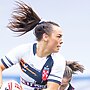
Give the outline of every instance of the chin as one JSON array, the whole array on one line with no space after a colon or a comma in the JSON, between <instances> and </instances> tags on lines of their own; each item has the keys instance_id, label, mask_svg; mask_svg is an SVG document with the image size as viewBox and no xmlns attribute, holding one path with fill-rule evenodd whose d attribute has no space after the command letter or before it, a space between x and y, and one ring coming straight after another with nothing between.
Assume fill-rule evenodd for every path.
<instances>
[{"instance_id":1,"label":"chin","mask_svg":"<svg viewBox=\"0 0 90 90\"><path fill-rule=\"evenodd\" d=\"M60 50L56 50L56 51L53 52L55 53L60 52L58 51Z\"/></svg>"}]
</instances>

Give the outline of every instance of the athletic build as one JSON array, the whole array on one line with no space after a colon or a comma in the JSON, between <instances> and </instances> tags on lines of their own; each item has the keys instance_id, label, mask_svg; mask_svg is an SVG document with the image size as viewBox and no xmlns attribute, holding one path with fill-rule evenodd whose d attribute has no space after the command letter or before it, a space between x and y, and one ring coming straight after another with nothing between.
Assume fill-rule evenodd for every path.
<instances>
[{"instance_id":1,"label":"athletic build","mask_svg":"<svg viewBox=\"0 0 90 90\"><path fill-rule=\"evenodd\" d=\"M21 67L20 78L21 85L24 89L25 90L31 90L31 88L47 88L44 86L47 82L47 80L53 82L58 83L56 84L60 84L63 73L65 62L63 56L58 53L52 54L46 57L42 57L42 58L37 56L36 51L36 49L37 43L32 43L28 44L25 44L15 48L11 51L4 57L1 60L2 64L6 67L4 68L8 68L17 63L19 63L20 67ZM59 61L62 60L61 62ZM30 85L33 84L35 85ZM49 74L50 72L50 76ZM58 64L59 63L61 64Z\"/></svg>"},{"instance_id":2,"label":"athletic build","mask_svg":"<svg viewBox=\"0 0 90 90\"><path fill-rule=\"evenodd\" d=\"M12 50L0 60L0 87L2 84L2 71L7 68L8 68L17 63L19 63L21 69L20 78L21 85L24 90L38 90L36 89L43 90L57 90L60 85L61 85L61 80L62 82L63 75L65 68L65 60L61 54L60 53L60 49L63 42L62 41L62 36L63 34L62 29L59 25L55 23L50 21L46 21L40 22L41 20L33 10L33 9L24 3L22 2L16 2L18 3L18 7L14 12L11 20L8 26L9 29L15 32L20 32L20 34L19 36L23 35L28 32L32 30L34 30L34 35L36 36L37 42L21 45L17 47Z\"/></svg>"}]
</instances>

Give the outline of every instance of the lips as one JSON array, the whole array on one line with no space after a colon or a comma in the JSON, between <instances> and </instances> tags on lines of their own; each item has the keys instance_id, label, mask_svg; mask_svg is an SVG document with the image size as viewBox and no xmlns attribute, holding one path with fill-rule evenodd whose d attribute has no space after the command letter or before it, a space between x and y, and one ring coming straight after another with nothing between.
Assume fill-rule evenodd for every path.
<instances>
[{"instance_id":1,"label":"lips","mask_svg":"<svg viewBox=\"0 0 90 90\"><path fill-rule=\"evenodd\" d=\"M61 45L56 46L59 47L61 47Z\"/></svg>"},{"instance_id":2,"label":"lips","mask_svg":"<svg viewBox=\"0 0 90 90\"><path fill-rule=\"evenodd\" d=\"M57 46L57 47L59 50L61 46Z\"/></svg>"},{"instance_id":3,"label":"lips","mask_svg":"<svg viewBox=\"0 0 90 90\"><path fill-rule=\"evenodd\" d=\"M58 48L62 46L57 46Z\"/></svg>"}]
</instances>

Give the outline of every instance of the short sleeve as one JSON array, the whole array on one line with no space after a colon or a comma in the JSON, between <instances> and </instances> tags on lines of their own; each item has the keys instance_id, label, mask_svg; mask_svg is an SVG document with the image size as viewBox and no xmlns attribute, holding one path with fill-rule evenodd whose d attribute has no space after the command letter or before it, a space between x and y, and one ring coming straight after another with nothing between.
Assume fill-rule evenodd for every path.
<instances>
[{"instance_id":1,"label":"short sleeve","mask_svg":"<svg viewBox=\"0 0 90 90\"><path fill-rule=\"evenodd\" d=\"M27 50L27 45L25 44L21 45L19 45L19 46L14 48L7 53L6 55L1 58L1 61L6 68L11 67L13 65L17 64Z\"/></svg>"},{"instance_id":2,"label":"short sleeve","mask_svg":"<svg viewBox=\"0 0 90 90\"><path fill-rule=\"evenodd\" d=\"M65 58L60 54L55 54L57 55L53 55L52 57L54 61L54 63L50 74L48 78L48 82L49 81L55 82L60 84L62 80L65 68Z\"/></svg>"}]
</instances>

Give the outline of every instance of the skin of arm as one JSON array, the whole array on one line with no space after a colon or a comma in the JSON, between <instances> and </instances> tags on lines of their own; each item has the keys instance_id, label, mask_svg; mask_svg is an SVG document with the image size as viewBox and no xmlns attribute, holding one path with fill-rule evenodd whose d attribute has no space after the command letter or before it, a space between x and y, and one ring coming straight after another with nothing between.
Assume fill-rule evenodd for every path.
<instances>
[{"instance_id":1,"label":"skin of arm","mask_svg":"<svg viewBox=\"0 0 90 90\"><path fill-rule=\"evenodd\" d=\"M5 67L1 62L0 65L0 87L1 87L3 82L2 79L2 72L5 68Z\"/></svg>"},{"instance_id":2,"label":"skin of arm","mask_svg":"<svg viewBox=\"0 0 90 90\"><path fill-rule=\"evenodd\" d=\"M47 88L45 89L42 90L58 90L58 89L60 85L56 83L52 82L48 82L47 84Z\"/></svg>"}]
</instances>

